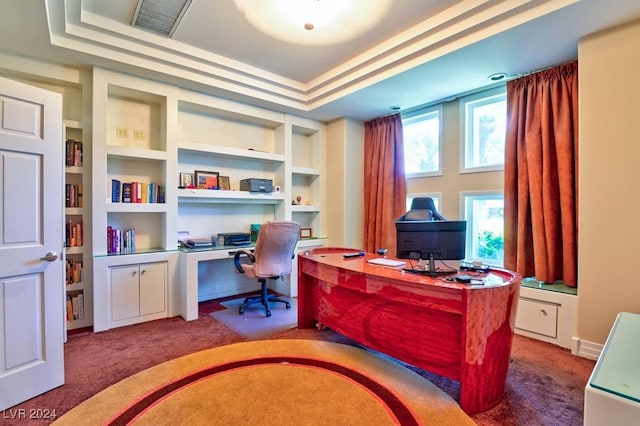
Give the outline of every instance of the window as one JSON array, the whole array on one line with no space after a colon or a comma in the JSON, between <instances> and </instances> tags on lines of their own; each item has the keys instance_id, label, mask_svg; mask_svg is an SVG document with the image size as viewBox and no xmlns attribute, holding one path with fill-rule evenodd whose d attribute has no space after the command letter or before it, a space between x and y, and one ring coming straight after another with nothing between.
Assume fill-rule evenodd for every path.
<instances>
[{"instance_id":1,"label":"window","mask_svg":"<svg viewBox=\"0 0 640 426\"><path fill-rule=\"evenodd\" d=\"M503 169L506 126L506 90L503 86L499 88L472 95L461 99L460 104L461 109L463 142L461 160L461 172L473 172L497 170Z\"/></svg>"},{"instance_id":2,"label":"window","mask_svg":"<svg viewBox=\"0 0 640 426\"><path fill-rule=\"evenodd\" d=\"M504 203L503 194L498 192L485 192L481 193L463 193L464 211L464 216L467 221L467 235L466 256L467 260L478 260L488 265L497 266L503 266L504 260Z\"/></svg>"},{"instance_id":3,"label":"window","mask_svg":"<svg viewBox=\"0 0 640 426\"><path fill-rule=\"evenodd\" d=\"M442 136L440 130L441 126L442 108L441 104L436 106L423 109L403 119L403 132L405 167L405 177L418 177L442 175Z\"/></svg>"}]
</instances>

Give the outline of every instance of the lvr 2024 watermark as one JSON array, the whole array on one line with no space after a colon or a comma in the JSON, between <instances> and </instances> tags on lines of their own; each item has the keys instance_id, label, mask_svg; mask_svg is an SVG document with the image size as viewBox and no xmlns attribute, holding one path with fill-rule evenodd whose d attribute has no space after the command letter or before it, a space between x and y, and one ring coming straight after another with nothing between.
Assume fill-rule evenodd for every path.
<instances>
[{"instance_id":1,"label":"lvr 2024 watermark","mask_svg":"<svg viewBox=\"0 0 640 426\"><path fill-rule=\"evenodd\" d=\"M2 419L30 419L28 420L37 419L56 419L56 409L44 409L40 408L36 409L26 409L22 408L18 409L13 409L9 408L2 411Z\"/></svg>"}]
</instances>

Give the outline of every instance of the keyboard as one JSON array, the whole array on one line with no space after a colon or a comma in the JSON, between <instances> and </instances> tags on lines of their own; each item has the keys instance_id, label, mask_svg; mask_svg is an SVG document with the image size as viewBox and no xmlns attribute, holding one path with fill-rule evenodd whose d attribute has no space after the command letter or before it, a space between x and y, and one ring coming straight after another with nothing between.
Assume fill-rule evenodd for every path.
<instances>
[{"instance_id":1,"label":"keyboard","mask_svg":"<svg viewBox=\"0 0 640 426\"><path fill-rule=\"evenodd\" d=\"M385 266L394 267L404 266L407 262L397 260L382 258L376 258L366 261L369 263Z\"/></svg>"}]
</instances>

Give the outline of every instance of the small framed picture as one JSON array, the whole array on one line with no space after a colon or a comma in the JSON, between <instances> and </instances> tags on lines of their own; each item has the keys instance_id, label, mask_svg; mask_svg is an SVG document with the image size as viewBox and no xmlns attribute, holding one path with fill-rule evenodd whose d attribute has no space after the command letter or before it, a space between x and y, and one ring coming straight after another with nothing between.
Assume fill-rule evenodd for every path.
<instances>
[{"instance_id":1,"label":"small framed picture","mask_svg":"<svg viewBox=\"0 0 640 426\"><path fill-rule=\"evenodd\" d=\"M300 239L307 239L312 238L312 228L306 227L302 227L301 229L300 227L300 231L299 235Z\"/></svg>"},{"instance_id":2,"label":"small framed picture","mask_svg":"<svg viewBox=\"0 0 640 426\"><path fill-rule=\"evenodd\" d=\"M197 188L208 189L219 189L219 173L211 171L202 171L196 170L194 173L195 185Z\"/></svg>"},{"instance_id":3,"label":"small framed picture","mask_svg":"<svg viewBox=\"0 0 640 426\"><path fill-rule=\"evenodd\" d=\"M190 173L180 173L179 176L179 186L184 188L191 187L195 184L193 182L194 180L194 175Z\"/></svg>"},{"instance_id":4,"label":"small framed picture","mask_svg":"<svg viewBox=\"0 0 640 426\"><path fill-rule=\"evenodd\" d=\"M221 190L230 190L230 181L228 176L219 176L219 186Z\"/></svg>"}]
</instances>

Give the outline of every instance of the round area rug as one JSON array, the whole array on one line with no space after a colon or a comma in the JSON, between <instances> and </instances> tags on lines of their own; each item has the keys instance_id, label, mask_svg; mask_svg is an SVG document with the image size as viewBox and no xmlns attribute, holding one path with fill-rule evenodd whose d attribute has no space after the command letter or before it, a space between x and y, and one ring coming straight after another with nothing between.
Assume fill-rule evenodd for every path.
<instances>
[{"instance_id":1,"label":"round area rug","mask_svg":"<svg viewBox=\"0 0 640 426\"><path fill-rule=\"evenodd\" d=\"M455 401L424 378L394 362L362 349L342 344L312 340L280 339L250 341L197 352L153 367L131 376L91 397L62 416L54 424L59 425L96 424L117 425L132 424L175 425L236 424L281 425L285 424L308 425L384 425L388 424L415 425L425 424L450 425L475 425Z\"/></svg>"}]
</instances>

